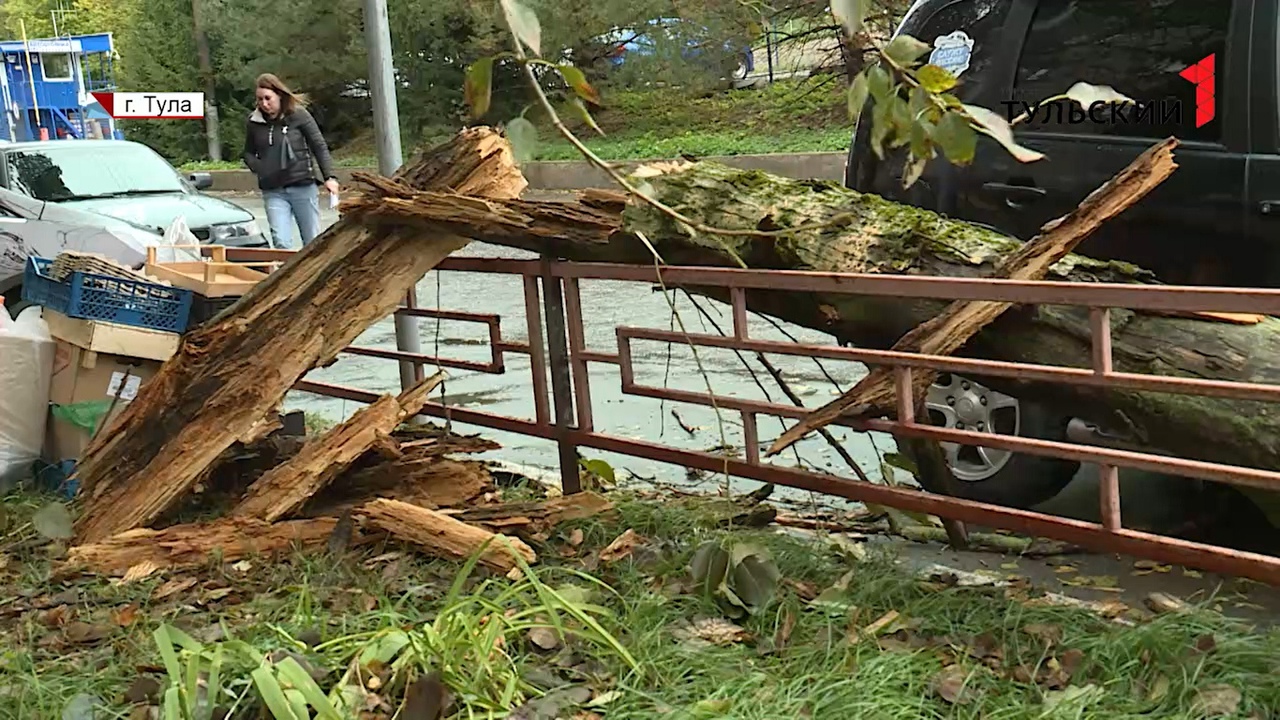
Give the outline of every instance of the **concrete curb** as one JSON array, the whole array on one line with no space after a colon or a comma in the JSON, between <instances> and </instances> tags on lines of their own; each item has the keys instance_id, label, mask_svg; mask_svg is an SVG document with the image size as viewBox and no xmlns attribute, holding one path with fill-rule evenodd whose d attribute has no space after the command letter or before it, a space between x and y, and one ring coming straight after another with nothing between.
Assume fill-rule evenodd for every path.
<instances>
[{"instance_id":1,"label":"concrete curb","mask_svg":"<svg viewBox=\"0 0 1280 720\"><path fill-rule=\"evenodd\" d=\"M744 169L761 170L775 175L805 179L812 178L843 182L846 153L812 153L743 155L709 157L705 159ZM546 161L529 163L522 169L532 190L574 190L590 188L611 188L614 184L605 174L584 161ZM213 187L209 189L216 192L258 192L256 178L247 170L209 171L213 178ZM376 172L376 168L337 168L339 183L348 184L353 171ZM626 172L641 164L658 160L623 161L618 165Z\"/></svg>"}]
</instances>

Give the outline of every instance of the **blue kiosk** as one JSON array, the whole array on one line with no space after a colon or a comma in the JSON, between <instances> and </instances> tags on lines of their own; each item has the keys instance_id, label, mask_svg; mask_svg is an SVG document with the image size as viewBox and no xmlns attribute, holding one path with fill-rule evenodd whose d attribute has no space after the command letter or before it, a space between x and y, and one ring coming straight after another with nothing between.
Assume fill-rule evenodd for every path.
<instances>
[{"instance_id":1,"label":"blue kiosk","mask_svg":"<svg viewBox=\"0 0 1280 720\"><path fill-rule=\"evenodd\" d=\"M115 90L113 67L113 41L110 33L94 34L0 42L0 54L3 58L4 72L0 76L0 88L3 94L4 111L0 123L0 139L16 142L48 139L123 138L112 119L90 93Z\"/></svg>"}]
</instances>

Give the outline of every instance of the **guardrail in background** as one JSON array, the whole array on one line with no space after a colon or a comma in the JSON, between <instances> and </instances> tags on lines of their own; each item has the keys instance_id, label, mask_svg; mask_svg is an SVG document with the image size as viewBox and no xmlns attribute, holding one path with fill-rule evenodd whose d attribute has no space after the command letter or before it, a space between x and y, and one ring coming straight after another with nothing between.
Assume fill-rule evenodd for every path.
<instances>
[{"instance_id":1,"label":"guardrail in background","mask_svg":"<svg viewBox=\"0 0 1280 720\"><path fill-rule=\"evenodd\" d=\"M1244 486L1280 491L1280 472L1087 445L943 428L917 422L911 390L912 371L918 369L1259 401L1280 401L1280 386L1114 372L1112 366L1109 308L1183 312L1200 311L1280 314L1280 290L1129 285L674 267L638 266L534 260L448 258L437 270L519 275L523 282L528 342L504 339L501 318L491 314L401 307L396 313L487 324L492 360L481 363L373 348L349 347L347 353L496 374L506 373L503 357L511 352L530 356L535 419L527 419L429 402L422 414L557 441L564 492L579 491L577 447L587 447L746 478L1073 543L1105 552L1115 552L1280 584L1280 558L1126 529L1121 518L1118 467L1127 467ZM631 343L637 339L893 366L896 375L898 420L851 421L838 424L900 436L986 447L1097 464L1101 467L1100 503L1102 523L1093 523L774 465L760 460L757 416L803 417L807 408L637 384L632 371ZM752 339L747 328L747 291L766 290L955 300L983 300L1090 307L1093 367L1072 368ZM728 289L732 307L733 335L687 334L640 327L616 327L617 353L588 350L585 345L579 281L612 280ZM594 431L592 416L589 363L611 363L620 369L623 393L734 410L741 413L746 449L743 459L690 450ZM373 402L380 394L353 387L303 380L294 389L361 402ZM228 250L228 258L239 260L288 258L293 251Z\"/></svg>"}]
</instances>

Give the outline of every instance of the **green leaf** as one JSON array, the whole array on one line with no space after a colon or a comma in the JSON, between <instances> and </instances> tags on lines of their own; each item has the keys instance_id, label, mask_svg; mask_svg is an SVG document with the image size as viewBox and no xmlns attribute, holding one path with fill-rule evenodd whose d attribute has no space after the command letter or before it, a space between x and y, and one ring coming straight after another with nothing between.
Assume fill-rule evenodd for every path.
<instances>
[{"instance_id":1,"label":"green leaf","mask_svg":"<svg viewBox=\"0 0 1280 720\"><path fill-rule=\"evenodd\" d=\"M910 135L911 152L914 156L927 159L931 159L936 155L933 144L932 137L935 127L928 119L920 119L913 125Z\"/></svg>"},{"instance_id":2,"label":"green leaf","mask_svg":"<svg viewBox=\"0 0 1280 720\"><path fill-rule=\"evenodd\" d=\"M305 698L299 690L292 688L283 689L283 693L288 702L293 712L293 716L301 720L310 720L310 716Z\"/></svg>"},{"instance_id":3,"label":"green leaf","mask_svg":"<svg viewBox=\"0 0 1280 720\"><path fill-rule=\"evenodd\" d=\"M716 541L708 541L699 547L691 560L691 574L695 582L707 593L712 593L723 584L728 571L730 559L729 553Z\"/></svg>"},{"instance_id":4,"label":"green leaf","mask_svg":"<svg viewBox=\"0 0 1280 720\"><path fill-rule=\"evenodd\" d=\"M35 530L41 535L49 539L70 539L73 535L73 521L67 507L62 503L55 501L44 506L32 516L31 523Z\"/></svg>"},{"instance_id":5,"label":"green leaf","mask_svg":"<svg viewBox=\"0 0 1280 720\"><path fill-rule=\"evenodd\" d=\"M277 666L277 671L281 679L299 692L310 706L318 711L320 720L344 720L338 712L332 705L323 691L305 669L292 657L286 657Z\"/></svg>"},{"instance_id":6,"label":"green leaf","mask_svg":"<svg viewBox=\"0 0 1280 720\"><path fill-rule=\"evenodd\" d=\"M581 99L600 105L601 99L599 93L587 80L583 71L572 65L567 63L556 66L566 82Z\"/></svg>"},{"instance_id":7,"label":"green leaf","mask_svg":"<svg viewBox=\"0 0 1280 720\"><path fill-rule=\"evenodd\" d=\"M731 586L734 593L745 602L748 608L757 611L767 606L775 595L779 573L773 564L757 555L750 555L734 566Z\"/></svg>"},{"instance_id":8,"label":"green leaf","mask_svg":"<svg viewBox=\"0 0 1280 720\"><path fill-rule=\"evenodd\" d=\"M870 94L870 84L866 71L858 73L855 77L848 90L848 111L852 123L856 125Z\"/></svg>"},{"instance_id":9,"label":"green leaf","mask_svg":"<svg viewBox=\"0 0 1280 720\"><path fill-rule=\"evenodd\" d=\"M184 720L179 695L179 689L176 685L172 685L165 691L164 698L164 711L163 720Z\"/></svg>"},{"instance_id":10,"label":"green leaf","mask_svg":"<svg viewBox=\"0 0 1280 720\"><path fill-rule=\"evenodd\" d=\"M539 21L535 12L517 0L500 0L504 15L509 26L520 42L529 48L535 56L540 56L541 31Z\"/></svg>"},{"instance_id":11,"label":"green leaf","mask_svg":"<svg viewBox=\"0 0 1280 720\"><path fill-rule=\"evenodd\" d=\"M895 89L895 85L890 74L880 65L878 64L873 66L866 71L868 79L870 94L879 102L885 100Z\"/></svg>"},{"instance_id":12,"label":"green leaf","mask_svg":"<svg viewBox=\"0 0 1280 720\"><path fill-rule=\"evenodd\" d=\"M489 109L491 100L492 73L494 62L494 57L485 57L478 60L469 67L466 72L464 87L464 100L471 109L471 117L477 120L485 115Z\"/></svg>"},{"instance_id":13,"label":"green leaf","mask_svg":"<svg viewBox=\"0 0 1280 720\"><path fill-rule=\"evenodd\" d=\"M367 665L375 661L384 664L389 664L394 657L405 647L410 644L411 640L406 632L400 630L393 630L378 637L376 641L367 645L359 657L360 665Z\"/></svg>"},{"instance_id":14,"label":"green leaf","mask_svg":"<svg viewBox=\"0 0 1280 720\"><path fill-rule=\"evenodd\" d=\"M882 457L883 462L891 466L905 471L913 476L918 476L918 470L915 465L915 463L905 456L898 453L885 453Z\"/></svg>"},{"instance_id":15,"label":"green leaf","mask_svg":"<svg viewBox=\"0 0 1280 720\"><path fill-rule=\"evenodd\" d=\"M999 142L1013 157L1021 162L1030 162L1045 158L1042 153L1020 145L1014 140L1012 128L1008 122L995 113L983 107L964 104L963 109L978 126L978 130Z\"/></svg>"},{"instance_id":16,"label":"green leaf","mask_svg":"<svg viewBox=\"0 0 1280 720\"><path fill-rule=\"evenodd\" d=\"M295 713L278 680L266 666L260 666L251 671L251 676L261 698L271 713L274 720L309 720L304 716L299 718Z\"/></svg>"},{"instance_id":17,"label":"green leaf","mask_svg":"<svg viewBox=\"0 0 1280 720\"><path fill-rule=\"evenodd\" d=\"M872 110L872 127L870 137L871 146L877 157L884 160L884 143L893 128L892 115L893 109L890 101L880 100L878 99Z\"/></svg>"},{"instance_id":18,"label":"green leaf","mask_svg":"<svg viewBox=\"0 0 1280 720\"><path fill-rule=\"evenodd\" d=\"M918 118L923 117L926 111L933 105L930 94L920 86L912 88L909 97L909 102L908 106L912 118Z\"/></svg>"},{"instance_id":19,"label":"green leaf","mask_svg":"<svg viewBox=\"0 0 1280 720\"><path fill-rule=\"evenodd\" d=\"M527 162L532 160L538 143L538 132L536 126L530 121L522 117L510 120L506 127L506 135L512 146L513 152L518 162Z\"/></svg>"},{"instance_id":20,"label":"green leaf","mask_svg":"<svg viewBox=\"0 0 1280 720\"><path fill-rule=\"evenodd\" d=\"M890 111L890 117L894 131L890 136L890 148L896 148L905 145L909 142L915 122L907 101L903 100L900 96L895 95L889 99Z\"/></svg>"},{"instance_id":21,"label":"green leaf","mask_svg":"<svg viewBox=\"0 0 1280 720\"><path fill-rule=\"evenodd\" d=\"M927 63L916 71L916 78L921 87L931 93L943 93L955 87L958 81L955 75L948 70L939 66Z\"/></svg>"},{"instance_id":22,"label":"green leaf","mask_svg":"<svg viewBox=\"0 0 1280 720\"><path fill-rule=\"evenodd\" d=\"M584 459L579 462L587 471L600 477L610 484L616 483L614 468L607 462L600 459L592 459L588 460Z\"/></svg>"},{"instance_id":23,"label":"green leaf","mask_svg":"<svg viewBox=\"0 0 1280 720\"><path fill-rule=\"evenodd\" d=\"M933 133L933 139L951 163L962 166L969 164L973 160L976 153L977 134L966 118L958 112L950 111L944 114Z\"/></svg>"},{"instance_id":24,"label":"green leaf","mask_svg":"<svg viewBox=\"0 0 1280 720\"><path fill-rule=\"evenodd\" d=\"M569 105L574 111L578 118L586 124L598 134L603 137L606 133L600 128L590 113L590 112L581 98L574 97L569 100Z\"/></svg>"},{"instance_id":25,"label":"green leaf","mask_svg":"<svg viewBox=\"0 0 1280 720\"><path fill-rule=\"evenodd\" d=\"M921 177L928 162L928 158L912 154L907 160L904 169L902 184L903 189L909 189Z\"/></svg>"},{"instance_id":26,"label":"green leaf","mask_svg":"<svg viewBox=\"0 0 1280 720\"><path fill-rule=\"evenodd\" d=\"M930 50L931 46L907 34L901 34L896 37L884 48L883 53L899 66L909 67L922 56Z\"/></svg>"},{"instance_id":27,"label":"green leaf","mask_svg":"<svg viewBox=\"0 0 1280 720\"><path fill-rule=\"evenodd\" d=\"M860 32L864 21L868 5L868 0L831 0L830 9L833 16L844 28L847 35L851 37Z\"/></svg>"}]
</instances>

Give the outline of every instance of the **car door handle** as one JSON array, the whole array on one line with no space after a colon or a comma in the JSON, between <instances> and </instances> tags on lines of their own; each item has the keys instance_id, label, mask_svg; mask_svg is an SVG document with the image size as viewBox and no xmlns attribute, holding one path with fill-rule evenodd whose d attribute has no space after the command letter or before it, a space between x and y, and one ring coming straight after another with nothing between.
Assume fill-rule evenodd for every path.
<instances>
[{"instance_id":1,"label":"car door handle","mask_svg":"<svg viewBox=\"0 0 1280 720\"><path fill-rule=\"evenodd\" d=\"M1280 215L1280 201L1270 200L1265 200L1258 203L1258 209L1261 214L1266 215Z\"/></svg>"}]
</instances>

